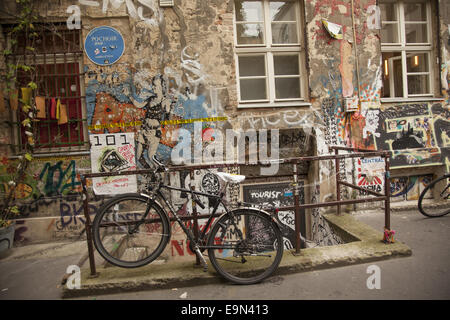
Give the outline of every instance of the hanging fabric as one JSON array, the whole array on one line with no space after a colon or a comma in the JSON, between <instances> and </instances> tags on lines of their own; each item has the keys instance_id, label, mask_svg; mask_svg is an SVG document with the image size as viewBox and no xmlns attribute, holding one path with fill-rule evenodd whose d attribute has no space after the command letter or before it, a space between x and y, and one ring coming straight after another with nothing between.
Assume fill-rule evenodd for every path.
<instances>
[{"instance_id":1,"label":"hanging fabric","mask_svg":"<svg viewBox=\"0 0 450 320\"><path fill-rule=\"evenodd\" d=\"M57 106L56 99L54 98L51 99L50 108L50 118L52 119L56 119L56 104Z\"/></svg>"},{"instance_id":2,"label":"hanging fabric","mask_svg":"<svg viewBox=\"0 0 450 320\"><path fill-rule=\"evenodd\" d=\"M39 118L46 118L45 100L45 98L43 97L37 96L35 99L37 113L36 117Z\"/></svg>"},{"instance_id":3,"label":"hanging fabric","mask_svg":"<svg viewBox=\"0 0 450 320\"><path fill-rule=\"evenodd\" d=\"M61 104L60 107L59 117L58 121L58 125L65 124L68 122L67 107L65 104Z\"/></svg>"}]
</instances>

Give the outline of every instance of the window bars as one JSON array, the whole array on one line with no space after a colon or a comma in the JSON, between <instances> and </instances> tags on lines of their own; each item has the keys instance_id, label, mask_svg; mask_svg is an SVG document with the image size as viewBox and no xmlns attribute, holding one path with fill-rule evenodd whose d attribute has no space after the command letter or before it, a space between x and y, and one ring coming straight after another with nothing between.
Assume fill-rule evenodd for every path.
<instances>
[{"instance_id":1,"label":"window bars","mask_svg":"<svg viewBox=\"0 0 450 320\"><path fill-rule=\"evenodd\" d=\"M17 44L11 46L12 53L9 57L7 63L18 64L24 63L33 67L32 76L20 70L17 71L16 87L20 92L20 88L25 87L32 80L38 85L33 94L37 109L37 114L35 118L36 136L35 149L39 152L56 152L81 150L86 142L84 97L82 93L83 84L81 80L83 51L80 30L68 30L63 23L53 24L39 24L35 25L36 37L30 37L24 34L19 35ZM26 137L25 132L21 123L24 119L20 104L14 112L12 121L15 152L22 152ZM26 48L35 48L30 50Z\"/></svg>"}]
</instances>

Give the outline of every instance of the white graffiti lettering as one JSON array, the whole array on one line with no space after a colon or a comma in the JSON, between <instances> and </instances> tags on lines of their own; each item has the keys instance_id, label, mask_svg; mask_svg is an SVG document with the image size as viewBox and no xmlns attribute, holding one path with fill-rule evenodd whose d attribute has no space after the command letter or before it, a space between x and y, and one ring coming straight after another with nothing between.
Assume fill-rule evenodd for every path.
<instances>
[{"instance_id":1,"label":"white graffiti lettering","mask_svg":"<svg viewBox=\"0 0 450 320\"><path fill-rule=\"evenodd\" d=\"M156 1L146 0L136 0L141 6L137 7L132 0L102 0L102 11L105 15L108 10L110 4L114 9L118 9L122 5L125 3L129 15L133 18L138 20L143 21L150 26L158 26L159 9L156 5ZM68 29L81 29L81 11L80 6L95 7L100 7L100 1L84 0L78 0L79 5L72 5L68 7L66 12L71 14L66 21ZM144 7L152 11L154 16L151 18L144 17Z\"/></svg>"}]
</instances>

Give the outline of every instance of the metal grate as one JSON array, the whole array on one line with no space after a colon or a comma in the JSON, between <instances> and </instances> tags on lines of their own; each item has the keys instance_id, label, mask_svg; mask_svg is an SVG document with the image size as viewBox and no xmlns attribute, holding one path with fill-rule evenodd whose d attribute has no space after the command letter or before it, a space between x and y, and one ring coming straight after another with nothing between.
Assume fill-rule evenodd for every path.
<instances>
[{"instance_id":1,"label":"metal grate","mask_svg":"<svg viewBox=\"0 0 450 320\"><path fill-rule=\"evenodd\" d=\"M34 81L37 85L37 89L33 93L34 98L39 97L43 103L35 123L37 129L35 147L39 151L55 151L78 150L86 144L86 134L84 126L84 114L81 77L82 73L82 58L83 54L80 30L68 30L65 24L40 24L35 27L38 36L32 39L23 35L19 37L18 42L12 49L13 53L10 57L8 63L21 63L25 62L35 68L35 77ZM21 122L25 119L19 102L19 107L15 113L13 121L16 141L21 151L26 138ZM16 86L19 90L24 87L32 80L29 75L23 72L18 72ZM26 50L27 47L34 47L33 51ZM55 109L59 103L59 112Z\"/></svg>"}]
</instances>

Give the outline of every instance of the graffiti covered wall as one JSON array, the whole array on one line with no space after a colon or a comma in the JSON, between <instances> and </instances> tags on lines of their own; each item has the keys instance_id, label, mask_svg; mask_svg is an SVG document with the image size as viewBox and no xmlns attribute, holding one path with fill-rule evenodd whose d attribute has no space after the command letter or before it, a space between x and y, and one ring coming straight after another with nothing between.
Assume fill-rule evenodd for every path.
<instances>
[{"instance_id":1,"label":"graffiti covered wall","mask_svg":"<svg viewBox=\"0 0 450 320\"><path fill-rule=\"evenodd\" d=\"M173 151L185 141L185 131L197 138L190 157L203 161L203 151L214 145L228 128L237 131L279 129L279 154L280 158L329 154L329 146L335 145L378 150L389 150L392 154L391 169L424 167L433 170L444 167L448 173L450 165L450 112L449 108L450 28L449 5L444 1L432 2L432 9L439 9L433 41L439 41L438 59L441 66L434 73L439 89L431 101L382 101L383 69L380 42L382 28L379 2L374 0L301 0L299 16L303 19L301 29L301 55L305 98L301 105L258 108L238 108L234 14L234 1L174 0L174 7L161 7L157 0L91 1L64 0L57 4L39 0L37 7L42 20L67 21L67 28L81 30L81 41L85 40L91 30L101 26L114 27L124 38L124 53L117 62L103 66L92 62L83 51L81 74L85 106L84 115L88 138L106 139L114 135L134 135L134 159L129 167L148 168L153 154L168 162ZM79 231L81 207L78 197L80 189L79 170L91 171L92 166L89 147L80 156L57 154L51 157L39 158L31 167L30 174L16 192L22 204L21 217L26 222L23 227L32 223L28 218L51 219L36 229L49 234L46 239L56 237L59 230ZM305 203L335 199L334 161L317 164L305 163L299 172L308 178L305 184ZM338 172L347 180L377 191L382 190L383 182L379 173L366 173L364 161L342 161ZM317 242L333 244L340 242L330 232L318 210L313 210L311 222ZM410 177L406 180L393 180L393 197L413 199L421 184ZM0 162L0 187L6 193L8 176L14 169L14 160L5 153ZM103 167L120 168L127 162L123 152L108 153ZM185 239L178 237L171 247L171 256L187 252ZM2 122L0 130L0 146L4 151L9 141L7 125ZM190 205L187 195L176 193L173 197L179 209ZM187 173L179 173L170 179L176 185L186 185ZM340 35L330 33L323 21L337 24ZM195 184L201 190L201 182L207 171L196 175ZM103 200L99 196L91 205L92 214ZM6 0L5 10L14 10L15 2ZM241 171L251 176L260 174L254 170L246 168ZM5 48L5 35L1 32L0 49ZM291 174L291 169L280 166L280 173ZM350 198L350 193L343 190L342 198ZM236 189L230 196L240 198ZM4 70L6 64L0 60L0 69ZM250 157L251 150L245 149L246 156Z\"/></svg>"},{"instance_id":2,"label":"graffiti covered wall","mask_svg":"<svg viewBox=\"0 0 450 320\"><path fill-rule=\"evenodd\" d=\"M84 228L83 208L81 198L81 187L80 172L89 171L90 161L89 157L52 157L50 158L36 158L31 164L25 179L17 188L15 194L20 212L17 223L19 230L16 234L17 244L24 244L34 241L57 239L77 238ZM2 193L9 190L8 182L15 171L18 162L3 157L0 169L0 184ZM89 205L89 213L93 215L104 200L98 198L93 198Z\"/></svg>"}]
</instances>

